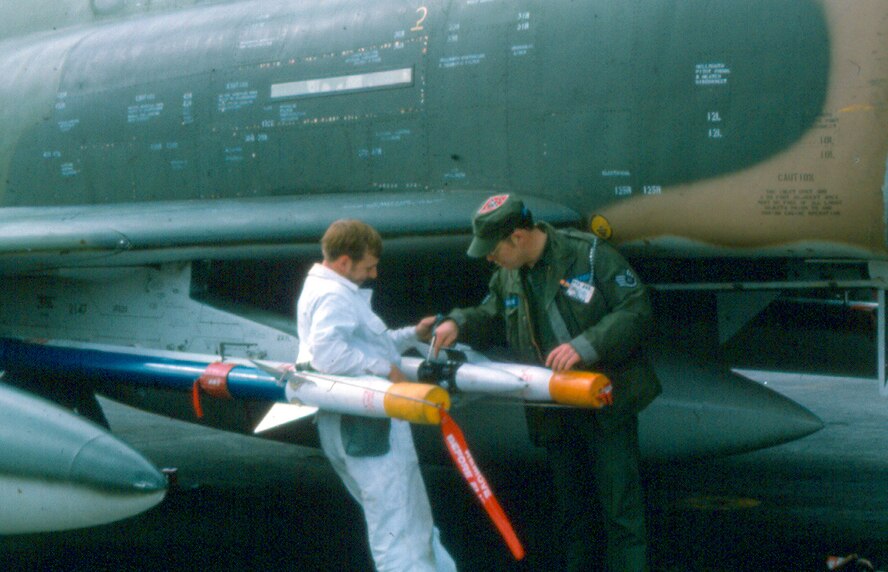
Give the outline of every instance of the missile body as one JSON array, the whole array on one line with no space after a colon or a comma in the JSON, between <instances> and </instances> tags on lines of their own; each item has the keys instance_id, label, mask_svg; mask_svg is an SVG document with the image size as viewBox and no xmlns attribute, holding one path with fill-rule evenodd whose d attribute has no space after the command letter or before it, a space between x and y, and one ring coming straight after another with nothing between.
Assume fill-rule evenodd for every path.
<instances>
[{"instance_id":1,"label":"missile body","mask_svg":"<svg viewBox=\"0 0 888 572\"><path fill-rule=\"evenodd\" d=\"M4 339L0 343L1 366L13 369L45 370L50 374L63 370L70 378L100 381L112 378L129 385L193 392L195 407L199 412L201 396L230 399L252 399L309 406L336 412L368 416L389 416L417 423L438 423L437 407L450 405L448 390L425 383L395 384L375 376L337 376L305 371L295 371L291 363L234 359L219 363L214 356L90 344L77 344L58 341L36 344ZM546 401L581 407L601 407L608 403L610 383L604 375L587 372L556 372L540 367L490 361L473 351L476 363L454 363L450 364L452 389L532 401ZM402 370L411 381L422 381L423 359L403 357Z\"/></svg>"},{"instance_id":2,"label":"missile body","mask_svg":"<svg viewBox=\"0 0 888 572\"><path fill-rule=\"evenodd\" d=\"M402 368L409 379L425 381L431 370L442 371L447 383L453 383L459 391L482 393L539 402L551 402L585 408L599 408L612 403L611 386L608 377L599 373L580 371L555 372L550 369L537 366L488 361L472 363L447 362L443 364L405 356L402 360Z\"/></svg>"},{"instance_id":3,"label":"missile body","mask_svg":"<svg viewBox=\"0 0 888 572\"><path fill-rule=\"evenodd\" d=\"M0 444L0 499L0 534L5 535L57 531L100 525L135 515L157 505L165 496L167 481L163 474L136 451L101 428L57 405L5 384L0 384Z\"/></svg>"}]
</instances>

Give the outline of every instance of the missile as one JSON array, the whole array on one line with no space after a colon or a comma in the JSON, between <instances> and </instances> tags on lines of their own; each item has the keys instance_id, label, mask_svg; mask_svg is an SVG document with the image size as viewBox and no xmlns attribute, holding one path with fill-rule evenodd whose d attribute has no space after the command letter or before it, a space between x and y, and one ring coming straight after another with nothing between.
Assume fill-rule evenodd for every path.
<instances>
[{"instance_id":1,"label":"missile","mask_svg":"<svg viewBox=\"0 0 888 572\"><path fill-rule=\"evenodd\" d=\"M58 531L101 525L138 514L158 504L165 497L167 482L166 477L139 453L100 427L55 404L4 383L0 383L0 443L0 499L0 535Z\"/></svg>"},{"instance_id":2,"label":"missile","mask_svg":"<svg viewBox=\"0 0 888 572\"><path fill-rule=\"evenodd\" d=\"M0 345L4 365L11 369L25 367L27 371L67 372L70 377L94 381L112 378L129 385L191 392L197 417L202 415L201 400L203 396L226 399L251 399L300 405L300 412L291 411L290 419L305 415L307 406L335 412L368 416L388 416L422 424L439 422L438 407L450 407L449 389L534 401L552 402L579 407L598 408L610 402L610 383L605 375L589 372L556 372L542 367L494 362L464 346L460 346L460 355L472 363L424 361L413 357L402 357L402 370L413 383L397 384L375 376L338 376L295 370L293 364L281 362L233 359L220 362L216 356L61 341L49 341L39 344L4 339ZM442 382L443 388L423 382Z\"/></svg>"},{"instance_id":3,"label":"missile","mask_svg":"<svg viewBox=\"0 0 888 572\"><path fill-rule=\"evenodd\" d=\"M415 381L442 380L442 384L466 392L482 393L539 402L550 402L582 408L600 408L612 403L612 387L609 379L604 374L584 371L568 371L558 372L538 366L489 361L474 352L470 352L480 361L471 364L452 360L436 361L411 357L402 357L402 369L407 377Z\"/></svg>"}]
</instances>

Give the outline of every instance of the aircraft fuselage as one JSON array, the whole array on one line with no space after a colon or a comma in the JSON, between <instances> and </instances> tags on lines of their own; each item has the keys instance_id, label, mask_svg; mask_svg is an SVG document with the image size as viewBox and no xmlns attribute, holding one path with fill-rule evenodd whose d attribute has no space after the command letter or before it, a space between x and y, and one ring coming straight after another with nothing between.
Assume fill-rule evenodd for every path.
<instances>
[{"instance_id":1,"label":"aircraft fuselage","mask_svg":"<svg viewBox=\"0 0 888 572\"><path fill-rule=\"evenodd\" d=\"M880 2L857 2L852 15L839 1L684 2L648 0L640 4L527 0L461 0L295 3L282 0L256 0L204 5L12 38L0 45L0 70L6 80L0 90L0 202L4 206L41 206L383 191L413 195L440 190L510 191L549 198L578 210L594 229L642 255L758 255L886 257L884 186L888 145L885 41L879 30L887 9Z\"/></svg>"}]
</instances>

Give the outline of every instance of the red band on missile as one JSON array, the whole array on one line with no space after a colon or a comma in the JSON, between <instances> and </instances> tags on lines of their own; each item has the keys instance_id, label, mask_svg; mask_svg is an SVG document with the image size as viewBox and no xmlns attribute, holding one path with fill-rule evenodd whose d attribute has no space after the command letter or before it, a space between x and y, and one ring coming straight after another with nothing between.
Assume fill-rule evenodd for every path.
<instances>
[{"instance_id":1,"label":"red band on missile","mask_svg":"<svg viewBox=\"0 0 888 572\"><path fill-rule=\"evenodd\" d=\"M469 450L463 432L442 407L440 410L442 434L446 445L455 464L479 500L503 538L515 559L520 561L525 555L525 551L512 526L507 516L495 497L485 478L478 468Z\"/></svg>"},{"instance_id":2,"label":"red band on missile","mask_svg":"<svg viewBox=\"0 0 888 572\"><path fill-rule=\"evenodd\" d=\"M229 399L232 397L228 390L228 376L230 372L237 365L233 363L214 362L208 365L198 380L200 387L204 392L213 397Z\"/></svg>"},{"instance_id":3,"label":"red band on missile","mask_svg":"<svg viewBox=\"0 0 888 572\"><path fill-rule=\"evenodd\" d=\"M228 376L230 372L237 365L233 363L214 362L209 364L199 378L195 382L192 389L192 400L196 415L199 419L203 417L203 412L200 401L200 396L202 392L207 394L213 397L229 399L232 397L228 389Z\"/></svg>"}]
</instances>

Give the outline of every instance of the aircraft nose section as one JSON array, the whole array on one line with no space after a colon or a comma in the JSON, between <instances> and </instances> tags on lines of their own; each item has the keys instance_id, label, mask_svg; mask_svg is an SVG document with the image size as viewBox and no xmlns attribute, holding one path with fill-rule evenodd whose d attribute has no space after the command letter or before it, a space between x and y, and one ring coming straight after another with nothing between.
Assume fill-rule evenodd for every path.
<instances>
[{"instance_id":1,"label":"aircraft nose section","mask_svg":"<svg viewBox=\"0 0 888 572\"><path fill-rule=\"evenodd\" d=\"M83 445L73 458L70 470L70 480L98 489L125 494L143 494L163 493L167 486L166 477L140 454L113 436L106 434L100 434Z\"/></svg>"}]
</instances>

